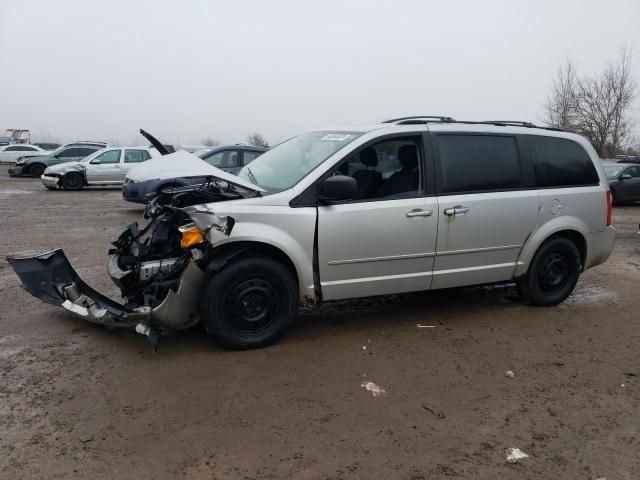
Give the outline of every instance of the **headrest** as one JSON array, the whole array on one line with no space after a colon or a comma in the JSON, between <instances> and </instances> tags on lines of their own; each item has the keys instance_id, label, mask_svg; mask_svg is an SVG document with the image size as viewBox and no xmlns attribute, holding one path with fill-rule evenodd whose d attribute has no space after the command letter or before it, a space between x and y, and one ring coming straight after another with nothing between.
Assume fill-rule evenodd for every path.
<instances>
[{"instance_id":1,"label":"headrest","mask_svg":"<svg viewBox=\"0 0 640 480\"><path fill-rule=\"evenodd\" d=\"M373 147L369 147L360 152L360 159L361 163L368 167L376 167L378 164L378 159L376 151Z\"/></svg>"},{"instance_id":2,"label":"headrest","mask_svg":"<svg viewBox=\"0 0 640 480\"><path fill-rule=\"evenodd\" d=\"M415 145L405 145L400 147L398 153L398 158L403 168L410 170L417 168L418 162L417 150Z\"/></svg>"}]
</instances>

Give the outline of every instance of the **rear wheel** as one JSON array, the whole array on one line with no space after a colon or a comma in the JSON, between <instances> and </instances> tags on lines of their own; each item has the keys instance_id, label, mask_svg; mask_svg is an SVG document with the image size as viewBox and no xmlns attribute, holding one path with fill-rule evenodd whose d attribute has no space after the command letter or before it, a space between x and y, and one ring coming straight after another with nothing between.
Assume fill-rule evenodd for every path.
<instances>
[{"instance_id":1,"label":"rear wheel","mask_svg":"<svg viewBox=\"0 0 640 480\"><path fill-rule=\"evenodd\" d=\"M281 263L265 257L248 257L234 262L212 276L206 287L201 300L201 318L208 332L225 347L235 349L259 348L273 343L282 336L296 315L298 303L298 288L291 272Z\"/></svg>"},{"instance_id":2,"label":"rear wheel","mask_svg":"<svg viewBox=\"0 0 640 480\"><path fill-rule=\"evenodd\" d=\"M39 177L43 174L46 167L42 164L33 164L29 169L29 174L33 177Z\"/></svg>"},{"instance_id":3,"label":"rear wheel","mask_svg":"<svg viewBox=\"0 0 640 480\"><path fill-rule=\"evenodd\" d=\"M67 190L80 190L84 184L84 180L83 176L79 173L75 172L71 172L64 175L61 182L64 189Z\"/></svg>"},{"instance_id":4,"label":"rear wheel","mask_svg":"<svg viewBox=\"0 0 640 480\"><path fill-rule=\"evenodd\" d=\"M562 237L552 237L541 246L534 256L527 274L518 281L519 288L524 299L535 305L544 306L552 306L561 303L572 293L577 283L581 267L580 254L574 242Z\"/></svg>"}]
</instances>

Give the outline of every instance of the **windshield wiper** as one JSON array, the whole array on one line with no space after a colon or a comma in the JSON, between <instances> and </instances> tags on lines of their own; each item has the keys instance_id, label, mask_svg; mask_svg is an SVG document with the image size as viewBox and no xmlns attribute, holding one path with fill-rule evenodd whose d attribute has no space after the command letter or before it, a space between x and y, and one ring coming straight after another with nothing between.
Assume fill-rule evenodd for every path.
<instances>
[{"instance_id":1,"label":"windshield wiper","mask_svg":"<svg viewBox=\"0 0 640 480\"><path fill-rule=\"evenodd\" d=\"M247 166L247 171L249 178L253 184L258 185L258 183L255 177L250 168L250 167Z\"/></svg>"}]
</instances>

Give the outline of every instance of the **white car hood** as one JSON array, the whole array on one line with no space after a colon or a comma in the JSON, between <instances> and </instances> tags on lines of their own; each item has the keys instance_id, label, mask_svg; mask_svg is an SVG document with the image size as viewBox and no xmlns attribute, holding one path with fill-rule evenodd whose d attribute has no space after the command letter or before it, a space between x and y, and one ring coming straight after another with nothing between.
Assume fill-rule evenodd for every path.
<instances>
[{"instance_id":1,"label":"white car hood","mask_svg":"<svg viewBox=\"0 0 640 480\"><path fill-rule=\"evenodd\" d=\"M162 180L183 177L194 177L211 176L242 188L256 192L265 192L265 190L254 184L237 176L213 166L196 156L183 150L174 153L151 159L132 169L128 172L126 177L129 181L140 182L152 180Z\"/></svg>"}]
</instances>

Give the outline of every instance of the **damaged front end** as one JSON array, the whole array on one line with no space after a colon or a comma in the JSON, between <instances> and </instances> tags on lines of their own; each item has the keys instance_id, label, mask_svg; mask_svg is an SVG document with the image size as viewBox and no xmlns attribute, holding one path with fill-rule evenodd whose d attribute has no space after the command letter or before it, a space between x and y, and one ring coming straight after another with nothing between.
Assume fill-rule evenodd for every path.
<instances>
[{"instance_id":1,"label":"damaged front end","mask_svg":"<svg viewBox=\"0 0 640 480\"><path fill-rule=\"evenodd\" d=\"M27 291L44 302L60 306L92 322L112 328L129 328L147 336L154 346L161 334L190 327L198 322L198 304L200 288L205 278L205 270L210 260L211 248L206 232L201 231L185 211L187 207L245 197L246 193L225 183L218 183L211 180L203 184L160 193L148 203L144 217L150 221L141 229L137 223L129 225L113 244L114 248L110 250L107 268L110 277L119 288L124 302L119 303L96 291L80 278L61 249L34 256L10 256L8 260ZM229 236L235 221L230 217L218 217L213 213L211 226Z\"/></svg>"}]
</instances>

